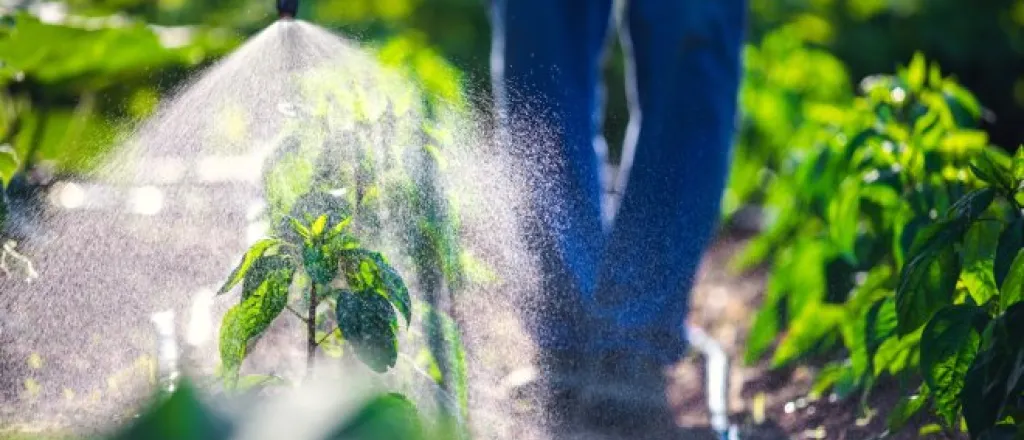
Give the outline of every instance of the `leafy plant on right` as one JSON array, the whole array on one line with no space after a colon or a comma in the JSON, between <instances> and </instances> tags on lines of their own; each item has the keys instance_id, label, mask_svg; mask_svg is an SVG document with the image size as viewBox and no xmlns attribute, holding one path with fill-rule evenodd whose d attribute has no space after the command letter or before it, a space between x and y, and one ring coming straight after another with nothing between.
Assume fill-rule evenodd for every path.
<instances>
[{"instance_id":1,"label":"leafy plant on right","mask_svg":"<svg viewBox=\"0 0 1024 440\"><path fill-rule=\"evenodd\" d=\"M946 217L928 226L918 237L901 276L895 299L898 333L907 334L922 327L920 339L920 372L924 380L918 396L930 396L935 410L948 429L959 429L962 420L972 438L1012 438L1024 435L1024 308L1024 191L1024 148L1019 148L1012 160L1000 160L984 155L972 166L973 173L986 184L958 200ZM900 408L908 408L909 400Z\"/></svg>"},{"instance_id":2,"label":"leafy plant on right","mask_svg":"<svg viewBox=\"0 0 1024 440\"><path fill-rule=\"evenodd\" d=\"M326 342L351 346L356 356L374 371L383 372L394 366L398 356L398 314L408 323L413 315L411 299L403 280L382 255L360 247L359 241L347 231L352 217L342 217L334 222L326 213L316 217L308 216L306 221L289 218L293 234L262 239L251 246L219 292L225 293L242 283L241 301L224 315L220 333L220 349L223 376L228 387L238 385L240 367L248 352L249 344L262 334L279 315L287 309L306 325L307 375L311 372L320 346ZM298 298L290 299L290 291L293 284L298 284L300 292Z\"/></svg>"},{"instance_id":3,"label":"leafy plant on right","mask_svg":"<svg viewBox=\"0 0 1024 440\"><path fill-rule=\"evenodd\" d=\"M770 352L773 368L806 362L822 365L811 393L814 397L830 391L841 398L859 396L864 414L878 414L868 405L870 394L880 382L896 386L909 397L889 415L893 429L903 428L908 417L932 401L931 379L921 373L932 361L926 324L946 306L973 303L983 309L1004 280L1017 226L1010 226L1020 215L1014 192L1018 183L1008 178L1010 158L989 143L986 134L977 128L982 109L972 95L919 55L895 75L877 75L862 82L862 95L828 120L808 120L801 129L813 135L794 139L807 144L792 148L795 153L773 178L764 198L769 225L736 260L741 268L765 263L769 270L764 303L756 315L747 345L747 362L753 362ZM992 233L1007 234L1001 257L988 259L988 250L974 237ZM935 399L944 418L952 410L942 402L950 400L950 390Z\"/></svg>"}]
</instances>

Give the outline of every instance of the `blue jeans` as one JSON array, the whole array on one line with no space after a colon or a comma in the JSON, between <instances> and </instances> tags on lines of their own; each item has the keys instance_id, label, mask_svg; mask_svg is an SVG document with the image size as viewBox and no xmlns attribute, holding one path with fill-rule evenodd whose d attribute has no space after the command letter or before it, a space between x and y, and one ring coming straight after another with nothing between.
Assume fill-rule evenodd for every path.
<instances>
[{"instance_id":1,"label":"blue jeans","mask_svg":"<svg viewBox=\"0 0 1024 440\"><path fill-rule=\"evenodd\" d=\"M602 112L601 64L612 19L612 0L493 0L494 45L491 63L500 124L510 136L523 136L517 123L546 135L525 137L536 149L530 153L552 162L544 177L554 185L539 185L534 197L537 220L529 226L546 275L541 301L529 326L538 345L548 350L573 350L589 357L620 349L670 362L677 360L686 347L683 321L688 311L689 293L703 254L713 236L728 170L741 69L740 58L746 22L746 0L629 0L623 13L622 36L628 57L628 92L631 114L617 186L623 195L614 221L608 229L602 225L601 162L605 153L600 133Z\"/></svg>"}]
</instances>

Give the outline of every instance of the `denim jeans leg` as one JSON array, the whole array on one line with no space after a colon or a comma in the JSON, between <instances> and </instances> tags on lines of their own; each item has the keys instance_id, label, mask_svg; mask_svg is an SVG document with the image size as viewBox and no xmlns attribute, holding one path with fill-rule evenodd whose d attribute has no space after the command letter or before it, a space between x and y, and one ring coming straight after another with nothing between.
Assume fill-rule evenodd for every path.
<instances>
[{"instance_id":1,"label":"denim jeans leg","mask_svg":"<svg viewBox=\"0 0 1024 440\"><path fill-rule=\"evenodd\" d=\"M597 292L589 305L595 318L590 357L615 350L643 354L664 364L677 361L685 349L684 320L688 310L689 292L705 249L713 237L727 173L735 122L740 70L740 57L746 19L745 0L630 0L625 16L625 45L631 56L631 123L619 178L624 194L599 268Z\"/></svg>"},{"instance_id":2,"label":"denim jeans leg","mask_svg":"<svg viewBox=\"0 0 1024 440\"><path fill-rule=\"evenodd\" d=\"M533 212L524 226L536 253L540 256L543 279L540 298L535 298L527 324L536 342L545 350L583 350L582 297L592 292L596 283L597 263L604 242L601 226L599 163L594 141L598 129L600 63L610 20L612 0L493 0L492 7L494 34L492 61L493 85L497 102L499 125L505 139L517 150L526 154L528 162L552 165L533 175L537 182L531 183Z\"/></svg>"}]
</instances>

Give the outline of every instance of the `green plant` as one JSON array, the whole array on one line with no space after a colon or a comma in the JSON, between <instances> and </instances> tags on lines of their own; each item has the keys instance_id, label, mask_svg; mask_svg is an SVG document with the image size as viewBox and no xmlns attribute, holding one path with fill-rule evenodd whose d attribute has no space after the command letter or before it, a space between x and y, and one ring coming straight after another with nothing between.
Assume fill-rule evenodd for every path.
<instances>
[{"instance_id":1,"label":"green plant","mask_svg":"<svg viewBox=\"0 0 1024 440\"><path fill-rule=\"evenodd\" d=\"M42 20L23 11L12 14L0 14L0 59L5 60L0 70L0 144L9 145L21 158L20 169L31 169L40 163L50 163L58 174L79 174L93 169L101 156L108 152L118 132L125 128L124 120L146 117L156 106L164 81L154 77L153 72L171 73L194 67L237 44L238 39L221 31L200 26L185 40L172 45L166 33L172 29L157 29L130 20L119 25L113 21L93 20L92 24L84 25L81 17L67 16L57 22ZM0 159L0 175L4 174L4 164Z\"/></svg>"},{"instance_id":2,"label":"green plant","mask_svg":"<svg viewBox=\"0 0 1024 440\"><path fill-rule=\"evenodd\" d=\"M208 409L196 392L188 383L182 383L172 394L158 400L148 409L118 433L110 437L117 440L132 440L141 439L154 440L199 439L216 440L233 438L238 429L251 422L243 413L229 419L219 412ZM417 440L451 438L435 432L417 410L413 403L399 394L390 393L376 396L368 400L351 413L337 419L333 425L323 427L326 431L318 437L305 436L300 438L324 440Z\"/></svg>"},{"instance_id":3,"label":"green plant","mask_svg":"<svg viewBox=\"0 0 1024 440\"><path fill-rule=\"evenodd\" d=\"M894 376L904 385L920 379L922 332L932 315L955 300L952 291L975 295L987 281L981 250L956 248L953 231L929 227L946 212L960 224L972 224L982 214L979 206L997 194L970 171L970 163L978 157L990 157L999 164L1008 161L998 149L988 146L986 135L975 128L981 111L975 98L919 55L896 75L870 77L862 83L863 95L829 119L808 121L812 135L802 138L810 143L793 150L805 152L770 180L765 198L770 225L737 260L741 267L768 262L769 275L765 301L751 329L746 356L748 363L757 360L782 336L772 353L771 364L778 368L816 355L831 359L819 374L812 395L831 390L842 397L859 392L864 404L876 382ZM929 236L934 238L934 251L923 253ZM918 409L926 399L908 401L914 403Z\"/></svg>"},{"instance_id":4,"label":"green plant","mask_svg":"<svg viewBox=\"0 0 1024 440\"><path fill-rule=\"evenodd\" d=\"M252 245L219 292L224 294L241 282L242 288L241 301L224 315L221 328L220 349L223 376L229 386L237 386L240 367L247 353L248 345L268 328L273 321L287 308L306 324L307 376L312 370L318 348L325 343L339 344L343 342L350 346L361 361L375 371L382 372L394 366L398 355L397 337L399 313L409 323L412 313L411 299L403 280L381 254L361 248L358 240L347 231L351 217L329 220L327 213L314 218L308 215L305 223L294 218L289 219L294 235L265 238ZM296 299L290 300L289 289L294 283L301 292Z\"/></svg>"},{"instance_id":5,"label":"green plant","mask_svg":"<svg viewBox=\"0 0 1024 440\"><path fill-rule=\"evenodd\" d=\"M931 224L919 234L901 274L895 297L897 332L902 335L920 332L920 373L923 380L919 395L930 396L935 410L948 429L959 429L962 420L972 438L997 438L1004 431L1024 433L1024 343L1020 337L1024 330L1024 213L1022 206L1024 196L1024 148L1019 148L1015 157L1008 161L981 156L971 170L984 182L984 186L969 193L956 202L945 217Z\"/></svg>"},{"instance_id":6,"label":"green plant","mask_svg":"<svg viewBox=\"0 0 1024 440\"><path fill-rule=\"evenodd\" d=\"M723 199L722 214L727 218L746 205L761 203L766 195L765 189L780 173L787 174L821 134L820 126L833 120L835 115L851 104L853 96L850 80L842 63L829 52L811 47L801 40L794 26L786 26L770 32L757 45L746 45L743 53L744 75L740 94L741 122L737 134L729 181Z\"/></svg>"}]
</instances>

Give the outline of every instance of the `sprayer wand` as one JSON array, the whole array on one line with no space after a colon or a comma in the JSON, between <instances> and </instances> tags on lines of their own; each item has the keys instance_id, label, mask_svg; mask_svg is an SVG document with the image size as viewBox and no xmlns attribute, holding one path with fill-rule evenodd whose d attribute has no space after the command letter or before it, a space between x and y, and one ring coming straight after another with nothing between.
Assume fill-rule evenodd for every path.
<instances>
[{"instance_id":1,"label":"sprayer wand","mask_svg":"<svg viewBox=\"0 0 1024 440\"><path fill-rule=\"evenodd\" d=\"M299 0L277 0L277 8L280 18L294 18L297 12Z\"/></svg>"}]
</instances>

